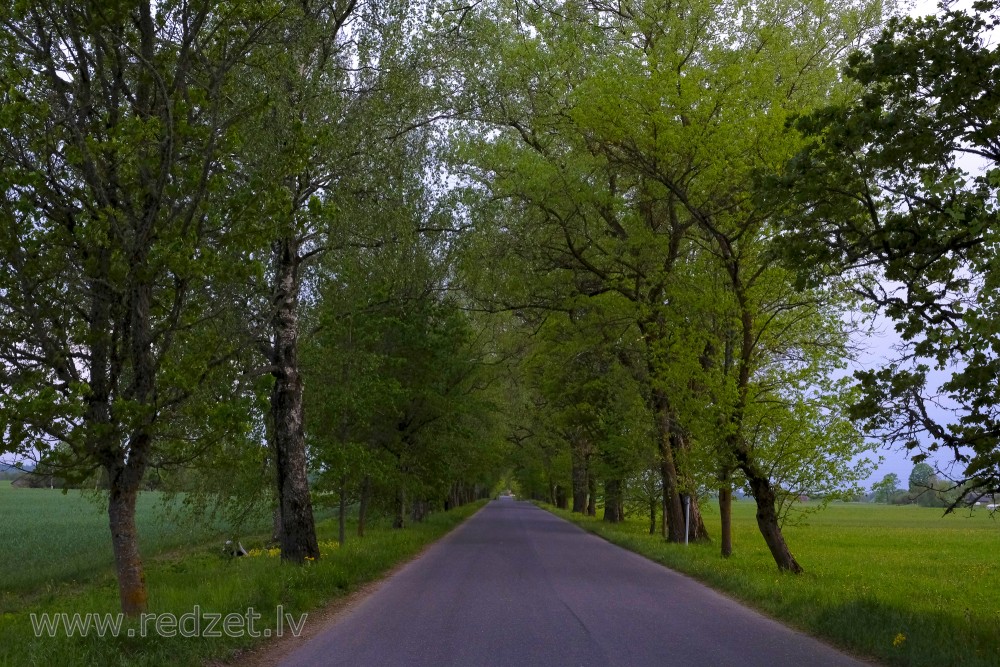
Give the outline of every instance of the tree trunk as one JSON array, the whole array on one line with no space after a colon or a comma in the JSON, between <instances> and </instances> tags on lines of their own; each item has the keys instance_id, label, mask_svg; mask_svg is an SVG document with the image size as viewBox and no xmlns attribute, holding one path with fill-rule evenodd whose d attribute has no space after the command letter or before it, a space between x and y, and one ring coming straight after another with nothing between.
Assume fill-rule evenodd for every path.
<instances>
[{"instance_id":1,"label":"tree trunk","mask_svg":"<svg viewBox=\"0 0 1000 667\"><path fill-rule=\"evenodd\" d=\"M272 321L272 373L275 379L271 400L274 435L274 450L277 472L277 485L282 517L280 543L282 560L301 564L307 558L320 558L309 489L303 419L303 387L297 358L298 346L298 317L299 269L298 242L289 236L275 243L275 263L276 281L274 297L275 311Z\"/></svg>"},{"instance_id":2,"label":"tree trunk","mask_svg":"<svg viewBox=\"0 0 1000 667\"><path fill-rule=\"evenodd\" d=\"M406 524L406 494L405 490L402 486L398 486L396 494L396 515L393 522L393 528L400 529L404 528Z\"/></svg>"},{"instance_id":3,"label":"tree trunk","mask_svg":"<svg viewBox=\"0 0 1000 667\"><path fill-rule=\"evenodd\" d=\"M684 542L684 513L680 492L679 475L675 464L674 449L675 438L673 432L671 411L665 393L660 389L654 389L653 394L653 405L662 482L663 506L663 535L669 542Z\"/></svg>"},{"instance_id":4,"label":"tree trunk","mask_svg":"<svg viewBox=\"0 0 1000 667\"><path fill-rule=\"evenodd\" d=\"M776 506L776 496L768 479L764 476L757 473L752 465L740 466L746 475L757 506L756 516L758 527L779 569L797 574L803 572L802 568L793 557L785 541L779 524Z\"/></svg>"},{"instance_id":5,"label":"tree trunk","mask_svg":"<svg viewBox=\"0 0 1000 667\"><path fill-rule=\"evenodd\" d=\"M588 471L588 493L587 516L596 516L596 505L597 485L596 478Z\"/></svg>"},{"instance_id":6,"label":"tree trunk","mask_svg":"<svg viewBox=\"0 0 1000 667\"><path fill-rule=\"evenodd\" d=\"M281 516L280 505L273 510L272 517L272 533L271 542L280 542L281 530Z\"/></svg>"},{"instance_id":7,"label":"tree trunk","mask_svg":"<svg viewBox=\"0 0 1000 667\"><path fill-rule=\"evenodd\" d=\"M570 441L571 463L572 501L572 513L585 513L587 508L587 489L586 440L575 438Z\"/></svg>"},{"instance_id":8,"label":"tree trunk","mask_svg":"<svg viewBox=\"0 0 1000 667\"><path fill-rule=\"evenodd\" d=\"M732 535L731 530L732 508L732 490L727 479L719 490L719 502L721 521L721 554L725 559L732 555Z\"/></svg>"},{"instance_id":9,"label":"tree trunk","mask_svg":"<svg viewBox=\"0 0 1000 667\"><path fill-rule=\"evenodd\" d=\"M362 482L359 505L359 511L357 533L358 537L363 537L366 525L367 516L371 493L371 479L370 475L365 475Z\"/></svg>"},{"instance_id":10,"label":"tree trunk","mask_svg":"<svg viewBox=\"0 0 1000 667\"><path fill-rule=\"evenodd\" d=\"M130 254L128 305L128 356L131 363L131 379L124 395L147 411L141 421L130 433L125 451L114 452L115 463L104 464L109 476L109 517L122 611L130 617L146 612L148 598L135 521L137 495L147 466L152 444L151 426L156 417L155 404L156 363L153 352L152 317L151 313L153 288L147 276L148 260L148 247L139 244ZM151 232L149 219L144 218L134 229L137 238Z\"/></svg>"},{"instance_id":11,"label":"tree trunk","mask_svg":"<svg viewBox=\"0 0 1000 667\"><path fill-rule=\"evenodd\" d=\"M346 476L342 476L340 480L339 491L338 520L338 541L341 546L345 543L346 535L346 511L347 503Z\"/></svg>"},{"instance_id":12,"label":"tree trunk","mask_svg":"<svg viewBox=\"0 0 1000 667\"><path fill-rule=\"evenodd\" d=\"M137 490L133 485L123 486L121 477L129 477L126 472L119 469L117 474L109 470L109 477L112 481L108 508L109 520L122 612L129 616L134 617L147 611L147 593L143 565L138 548L137 531L135 521Z\"/></svg>"},{"instance_id":13,"label":"tree trunk","mask_svg":"<svg viewBox=\"0 0 1000 667\"><path fill-rule=\"evenodd\" d=\"M657 506L659 502L658 498L653 494L649 499L649 517L650 519L649 534L653 536L656 532L657 518Z\"/></svg>"},{"instance_id":14,"label":"tree trunk","mask_svg":"<svg viewBox=\"0 0 1000 667\"><path fill-rule=\"evenodd\" d=\"M421 523L427 514L427 503L423 500L415 500L412 504L411 515L413 523Z\"/></svg>"},{"instance_id":15,"label":"tree trunk","mask_svg":"<svg viewBox=\"0 0 1000 667\"><path fill-rule=\"evenodd\" d=\"M663 503L664 507L663 535L670 542L684 542L684 519L683 508L679 491L678 476L674 462L673 451L670 445L669 422L666 433L660 432L660 469L662 480Z\"/></svg>"},{"instance_id":16,"label":"tree trunk","mask_svg":"<svg viewBox=\"0 0 1000 667\"><path fill-rule=\"evenodd\" d=\"M561 485L556 485L556 504L559 509L568 509L568 500L565 488Z\"/></svg>"},{"instance_id":17,"label":"tree trunk","mask_svg":"<svg viewBox=\"0 0 1000 667\"><path fill-rule=\"evenodd\" d=\"M623 520L623 510L622 485L621 480L605 480L605 500L603 521L613 523L617 523Z\"/></svg>"}]
</instances>

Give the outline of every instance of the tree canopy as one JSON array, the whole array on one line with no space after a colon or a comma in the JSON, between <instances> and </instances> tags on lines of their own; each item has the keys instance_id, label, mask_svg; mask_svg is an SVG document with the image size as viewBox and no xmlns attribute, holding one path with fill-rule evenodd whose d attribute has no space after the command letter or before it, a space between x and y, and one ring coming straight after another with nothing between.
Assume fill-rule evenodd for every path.
<instances>
[{"instance_id":1,"label":"tree canopy","mask_svg":"<svg viewBox=\"0 0 1000 667\"><path fill-rule=\"evenodd\" d=\"M998 22L996 0L923 18L887 17L884 4L867 0L596 2L485 0L476 3L337 0L250 3L204 0L16 3L0 12L0 430L3 452L31 458L71 486L104 479L123 610L136 615L147 607L134 504L150 473L194 508L223 507L242 516L272 513L283 560L301 565L320 556L313 506L335 505L346 541L346 514L387 514L399 528L513 483L523 495L618 521L641 511L669 542L718 539L723 557L735 550L730 523L734 491L751 495L761 536L780 570L802 571L781 529L802 511L854 493L872 470L873 434L925 456L945 448L964 464L963 490L1000 492L997 327L998 50L987 38ZM851 322L858 313L878 313L894 322L903 344L884 365L845 378L859 338ZM900 481L890 476L876 486L888 501ZM933 485L922 463L909 482ZM711 501L719 502L719 527L707 518Z\"/></svg>"}]
</instances>

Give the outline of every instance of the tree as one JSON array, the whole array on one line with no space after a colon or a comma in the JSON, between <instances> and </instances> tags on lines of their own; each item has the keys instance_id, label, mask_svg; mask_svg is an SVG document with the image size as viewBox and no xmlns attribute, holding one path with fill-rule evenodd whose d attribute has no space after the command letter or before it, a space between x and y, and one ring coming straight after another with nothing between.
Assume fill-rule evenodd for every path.
<instances>
[{"instance_id":1,"label":"tree","mask_svg":"<svg viewBox=\"0 0 1000 667\"><path fill-rule=\"evenodd\" d=\"M901 340L900 354L880 368L857 373L863 393L852 413L886 441L903 445L918 463L941 448L965 466L963 482L980 494L1000 490L1000 383L1000 361L993 352L1000 343L1000 295L996 278L1000 141L1000 97L996 92L1000 51L990 35L1000 23L997 0L975 2L969 12L944 5L937 16L892 19L878 40L850 57L844 74L860 88L859 95L798 119L794 125L810 139L810 146L789 163L784 177L770 183L769 192L790 204L785 235L789 260L801 273L803 283L815 283L830 275L852 275L854 290L868 301L866 306L892 320ZM934 371L950 376L940 385L933 378Z\"/></svg>"},{"instance_id":2,"label":"tree","mask_svg":"<svg viewBox=\"0 0 1000 667\"><path fill-rule=\"evenodd\" d=\"M395 167L383 162L382 143L406 143L408 132L429 122L434 101L418 83L428 61L426 52L414 46L416 38L410 31L415 7L408 3L362 2L358 0L331 0L323 2L288 3L266 49L261 49L257 76L270 92L266 113L259 115L239 158L246 179L242 189L261 202L259 225L270 237L268 246L258 251L270 260L265 276L255 282L250 301L250 334L273 381L270 406L270 441L276 473L282 560L302 563L319 557L308 477L309 460L304 407L304 381L299 359L302 336L303 301L313 290L310 281L315 264L328 250L380 244L381 227L356 225L359 219L374 220L370 215L351 217L360 208L378 206L379 191L367 189L366 175Z\"/></svg>"},{"instance_id":3,"label":"tree","mask_svg":"<svg viewBox=\"0 0 1000 667\"><path fill-rule=\"evenodd\" d=\"M644 3L620 7L596 3L481 4L483 38L500 44L498 54L471 56L464 81L475 116L488 130L468 129L470 148L460 155L466 174L493 195L484 215L495 214L497 200L510 202L497 236L542 272L561 279L567 299L613 294L629 306L636 337L643 342L648 393L656 427L669 540L685 540L682 497L698 490L698 463L709 460L692 434L681 398L703 379L707 348L723 356L728 326L712 328L703 292L706 276L721 276L740 307L734 323L739 336L727 342L740 344L739 361L726 367L737 379L736 390L726 392L731 409L724 421L726 460L712 470L739 465L755 487L761 529L781 569L799 570L780 534L775 494L766 470L740 436L764 324L804 303L772 301L779 272L769 257L768 240L777 235L776 208L752 202L751 173L780 165L799 148L798 138L783 131L784 118L836 94L836 66L844 49L862 37L875 18L872 6L755 4L752 19L743 8L697 1L685 4L685 12ZM690 538L705 539L708 535L695 503ZM722 266L704 269L713 253ZM550 307L567 308L566 301L549 300Z\"/></svg>"},{"instance_id":4,"label":"tree","mask_svg":"<svg viewBox=\"0 0 1000 667\"><path fill-rule=\"evenodd\" d=\"M891 503L893 498L899 490L899 478L895 473L891 473L884 476L882 480L872 485L872 490L875 495L875 502L880 502Z\"/></svg>"},{"instance_id":5,"label":"tree","mask_svg":"<svg viewBox=\"0 0 1000 667\"><path fill-rule=\"evenodd\" d=\"M909 491L916 492L931 490L937 479L933 469L930 465L924 462L920 462L915 464L909 476Z\"/></svg>"},{"instance_id":6,"label":"tree","mask_svg":"<svg viewBox=\"0 0 1000 667\"><path fill-rule=\"evenodd\" d=\"M109 484L108 511L122 610L131 616L146 610L147 596L135 520L136 497L147 469L190 460L202 450L249 427L238 374L246 363L241 345L231 336L238 320L233 296L256 266L245 252L252 239L225 197L227 158L236 145L236 124L254 105L230 103L248 55L277 9L268 3L231 5L212 2L63 2L10 4L0 11L0 182L4 183L0 211L0 425L5 450L37 452L68 479L81 479L103 469ZM256 89L241 80L245 103Z\"/></svg>"}]
</instances>

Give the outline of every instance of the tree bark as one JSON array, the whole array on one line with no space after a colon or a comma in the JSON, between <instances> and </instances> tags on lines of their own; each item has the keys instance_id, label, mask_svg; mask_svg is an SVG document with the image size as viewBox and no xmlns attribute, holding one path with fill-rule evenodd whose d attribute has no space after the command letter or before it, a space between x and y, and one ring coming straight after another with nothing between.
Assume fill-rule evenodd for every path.
<instances>
[{"instance_id":1,"label":"tree bark","mask_svg":"<svg viewBox=\"0 0 1000 667\"><path fill-rule=\"evenodd\" d=\"M650 523L649 530L649 534L653 536L656 532L657 518L657 506L659 502L658 498L654 495L649 497L649 517Z\"/></svg>"},{"instance_id":2,"label":"tree bark","mask_svg":"<svg viewBox=\"0 0 1000 667\"><path fill-rule=\"evenodd\" d=\"M752 493L757 505L756 518L759 529L779 569L797 574L803 572L803 568L799 565L791 553L785 541L781 530L776 507L776 494L767 477L757 471L755 466L749 462L747 454L744 450L739 450L740 468L746 476Z\"/></svg>"},{"instance_id":3,"label":"tree bark","mask_svg":"<svg viewBox=\"0 0 1000 667\"><path fill-rule=\"evenodd\" d=\"M605 480L605 500L603 521L613 523L617 523L623 521L623 509L622 486L621 480Z\"/></svg>"},{"instance_id":4,"label":"tree bark","mask_svg":"<svg viewBox=\"0 0 1000 667\"><path fill-rule=\"evenodd\" d=\"M109 520L122 612L129 616L135 617L147 611L147 593L143 565L138 548L138 539L135 521L137 490L133 485L123 485L122 476L128 476L124 470L118 469L114 474L109 469L109 476L112 480L108 508Z\"/></svg>"},{"instance_id":5,"label":"tree bark","mask_svg":"<svg viewBox=\"0 0 1000 667\"><path fill-rule=\"evenodd\" d=\"M803 568L799 565L791 553L784 539L778 519L775 494L766 478L761 480L751 481L751 487L754 491L757 508L756 517L759 529L779 569L797 574L803 572Z\"/></svg>"},{"instance_id":6,"label":"tree bark","mask_svg":"<svg viewBox=\"0 0 1000 667\"><path fill-rule=\"evenodd\" d=\"M568 500L565 488L561 485L556 485L555 490L556 502L556 506L560 509L568 509Z\"/></svg>"},{"instance_id":7,"label":"tree bark","mask_svg":"<svg viewBox=\"0 0 1000 667\"><path fill-rule=\"evenodd\" d=\"M338 518L338 541L341 546L345 543L346 535L346 517L347 499L346 476L342 476L340 480L339 491Z\"/></svg>"},{"instance_id":8,"label":"tree bark","mask_svg":"<svg viewBox=\"0 0 1000 667\"><path fill-rule=\"evenodd\" d=\"M299 268L298 241L288 236L275 243L275 267L276 287L274 297L275 310L272 320L272 372L275 379L271 400L278 495L281 507L282 521L280 541L282 561L301 563L307 558L320 558L309 489L303 418L303 386L298 363L298 320Z\"/></svg>"},{"instance_id":9,"label":"tree bark","mask_svg":"<svg viewBox=\"0 0 1000 667\"><path fill-rule=\"evenodd\" d=\"M721 554L725 559L732 555L732 489L727 474L719 489L719 502L721 522Z\"/></svg>"},{"instance_id":10,"label":"tree bark","mask_svg":"<svg viewBox=\"0 0 1000 667\"><path fill-rule=\"evenodd\" d=\"M570 442L572 495L572 513L585 513L587 509L587 487L586 448L586 441L581 438L572 438Z\"/></svg>"},{"instance_id":11,"label":"tree bark","mask_svg":"<svg viewBox=\"0 0 1000 667\"><path fill-rule=\"evenodd\" d=\"M397 487L396 496L396 515L393 522L393 528L400 529L404 528L406 524L406 506L407 506L405 489L401 485Z\"/></svg>"},{"instance_id":12,"label":"tree bark","mask_svg":"<svg viewBox=\"0 0 1000 667\"><path fill-rule=\"evenodd\" d=\"M588 484L587 482L588 493L587 516L596 516L596 506L597 484L596 478L589 472L589 465L588 468Z\"/></svg>"}]
</instances>

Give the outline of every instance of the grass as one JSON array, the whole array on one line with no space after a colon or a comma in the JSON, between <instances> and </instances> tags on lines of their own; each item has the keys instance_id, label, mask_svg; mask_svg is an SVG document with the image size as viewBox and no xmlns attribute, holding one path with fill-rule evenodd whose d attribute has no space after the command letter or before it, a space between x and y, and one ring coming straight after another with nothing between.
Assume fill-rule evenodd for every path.
<instances>
[{"instance_id":1,"label":"grass","mask_svg":"<svg viewBox=\"0 0 1000 667\"><path fill-rule=\"evenodd\" d=\"M364 539L350 537L342 548L336 543L336 519L326 519L317 523L322 558L303 567L284 565L264 548L263 539L243 541L253 556L233 559L222 557L217 539L198 547L163 552L158 556L145 558L150 613L189 614L197 604L201 613L243 614L251 607L263 616L254 626L262 632L275 629L275 611L279 605L295 618L372 580L450 530L483 505L478 503L447 512L431 514L424 522L404 530L393 530L387 521L371 522ZM73 567L53 568L42 578L47 584L19 595L8 592L0 616L0 666L90 664L132 666L201 665L210 660L223 660L260 640L246 636L225 638L179 637L127 637L128 628L139 634L139 622L127 621L118 637L77 636L35 637L30 615L34 613L115 613L119 612L117 587L107 550L103 561L86 558ZM49 529L84 535L95 529L89 515L93 508L85 505L80 514L63 507L61 528L50 525ZM0 552L7 566L35 571L45 552L13 553L6 546ZM163 535L158 535L144 546L175 544L166 525ZM106 541L107 526L101 521L101 538L80 537L85 540ZM65 539L63 532L52 532L49 544ZM18 544L42 544L43 538L35 536ZM0 496L0 511L7 512L7 494ZM0 489L0 493L20 494L24 489ZM81 528L67 517L75 516L88 528ZM76 503L88 503L77 495ZM88 572L85 580L78 572ZM0 585L7 589L6 577Z\"/></svg>"},{"instance_id":2,"label":"grass","mask_svg":"<svg viewBox=\"0 0 1000 667\"><path fill-rule=\"evenodd\" d=\"M779 573L756 527L753 502L734 502L733 530L734 555L722 560L717 544L675 545L648 534L648 518L638 517L616 525L545 506L549 510L612 542L689 575L791 625L859 655L871 657L890 665L987 667L997 665L1000 657L1000 587L996 586L1000 547L1000 523L984 511L942 517L942 510L918 507L836 503L809 518L806 525L786 527L784 532L794 555L807 571L799 576ZM711 530L718 531L718 507L709 507L704 514Z\"/></svg>"},{"instance_id":3,"label":"grass","mask_svg":"<svg viewBox=\"0 0 1000 667\"><path fill-rule=\"evenodd\" d=\"M61 490L12 488L9 481L0 481L0 511L5 519L0 525L0 572L4 573L0 583L0 612L4 611L6 598L29 592L82 581L107 567L112 557L106 500L93 494L69 491L65 495ZM194 544L201 544L226 534L227 526L219 521L187 521L180 524L164 507L161 494L154 492L141 493L137 503L137 516L141 553L149 555ZM270 522L265 520L255 529L266 530Z\"/></svg>"}]
</instances>

